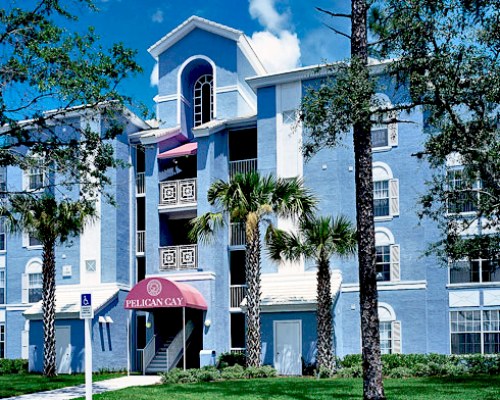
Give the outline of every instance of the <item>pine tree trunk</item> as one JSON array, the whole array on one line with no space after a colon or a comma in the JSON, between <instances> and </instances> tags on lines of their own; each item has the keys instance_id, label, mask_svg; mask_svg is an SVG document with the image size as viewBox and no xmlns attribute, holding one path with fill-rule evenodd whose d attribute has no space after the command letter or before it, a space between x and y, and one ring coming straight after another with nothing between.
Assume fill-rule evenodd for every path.
<instances>
[{"instance_id":1,"label":"pine tree trunk","mask_svg":"<svg viewBox=\"0 0 500 400\"><path fill-rule=\"evenodd\" d=\"M375 258L375 241L374 228L371 137L369 117L368 112L366 117L355 123L353 127L356 176L356 195L357 227L359 235L358 248L359 270L361 326L363 371L363 387L364 399L369 400L385 399L382 377L382 368L380 352L380 340L377 295L377 288ZM359 72L360 79L368 79L367 64L368 60L367 41L367 0L352 0L352 16L351 51L352 65L361 65Z\"/></svg>"},{"instance_id":2,"label":"pine tree trunk","mask_svg":"<svg viewBox=\"0 0 500 400\"><path fill-rule=\"evenodd\" d=\"M335 367L333 357L332 324L332 308L331 285L331 277L328 259L322 257L318 264L317 279L317 333L318 337L317 342L317 367L319 372L323 368L333 371Z\"/></svg>"},{"instance_id":3,"label":"pine tree trunk","mask_svg":"<svg viewBox=\"0 0 500 400\"><path fill-rule=\"evenodd\" d=\"M43 320L44 349L43 370L44 377L53 377L57 375L56 360L55 324L55 241L49 241L43 242L43 291L42 298Z\"/></svg>"},{"instance_id":4,"label":"pine tree trunk","mask_svg":"<svg viewBox=\"0 0 500 400\"><path fill-rule=\"evenodd\" d=\"M261 277L260 264L260 253L261 249L260 240L260 232L258 224L249 227L247 222L246 232L247 236L245 259L246 277L247 291L247 300L246 319L247 327L246 340L247 362L247 366L258 367L261 363L261 343L260 320Z\"/></svg>"}]
</instances>

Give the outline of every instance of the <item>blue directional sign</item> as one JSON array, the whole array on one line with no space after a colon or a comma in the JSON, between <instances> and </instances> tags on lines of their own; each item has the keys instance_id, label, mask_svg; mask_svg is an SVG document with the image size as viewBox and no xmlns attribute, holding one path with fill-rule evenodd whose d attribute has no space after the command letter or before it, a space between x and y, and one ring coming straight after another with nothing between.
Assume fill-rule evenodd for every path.
<instances>
[{"instance_id":1,"label":"blue directional sign","mask_svg":"<svg viewBox=\"0 0 500 400\"><path fill-rule=\"evenodd\" d=\"M83 293L82 295L81 293L80 310L80 319L91 319L95 316L94 315L92 304L92 297L90 293Z\"/></svg>"}]
</instances>

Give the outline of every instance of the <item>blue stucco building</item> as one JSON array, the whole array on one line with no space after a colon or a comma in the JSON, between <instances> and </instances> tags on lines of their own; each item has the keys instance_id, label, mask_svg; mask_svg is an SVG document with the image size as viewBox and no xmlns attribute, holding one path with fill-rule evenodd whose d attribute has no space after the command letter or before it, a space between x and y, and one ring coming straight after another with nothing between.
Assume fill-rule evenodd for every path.
<instances>
[{"instance_id":1,"label":"blue stucco building","mask_svg":"<svg viewBox=\"0 0 500 400\"><path fill-rule=\"evenodd\" d=\"M70 245L57 248L56 334L59 372L74 372L83 370L83 323L79 318L79 293L91 291L94 299L93 339L94 369L129 369L153 372L179 365L193 367L213 362L213 352L245 351L245 318L244 231L228 220L225 228L218 231L212 244L193 243L188 236L189 220L212 209L206 198L207 189L215 179L228 180L234 173L253 170L283 178L299 177L320 197L319 212L326 215L344 214L355 221L354 157L350 134L339 147L323 150L306 163L300 151L304 133L296 121L296 110L307 88L318 83L328 72L311 66L268 75L246 36L240 31L193 16L148 49L159 65L156 124L144 122L129 113L123 116L126 129L114 142L116 155L131 166L112 172L112 190L118 206L99 202L101 218L87 226L84 233ZM432 256L423 256L428 244L439 240L439 231L431 221L417 219L417 200L426 190L425 181L431 178L430 166L411 155L421 151L424 141L424 112L420 108L400 114L400 119L413 122L373 126L373 173L381 345L384 353L490 353L500 351L500 275L487 260L475 260L458 270L448 269ZM262 362L275 366L281 374L300 374L304 365L314 363L316 334L315 307L316 278L314 265L306 263L274 263L264 255L262 262ZM41 278L41 249L28 235L13 236L2 232L0 263L0 358L29 358L31 370L42 369ZM335 353L340 356L361 351L357 259L331 259ZM385 77L385 63L372 64L371 72L382 77L378 97L393 104L405 93ZM27 173L10 167L0 175L8 187L21 187ZM277 226L286 229L293 228L292 221L277 218ZM72 118L86 118L75 113Z\"/></svg>"}]
</instances>

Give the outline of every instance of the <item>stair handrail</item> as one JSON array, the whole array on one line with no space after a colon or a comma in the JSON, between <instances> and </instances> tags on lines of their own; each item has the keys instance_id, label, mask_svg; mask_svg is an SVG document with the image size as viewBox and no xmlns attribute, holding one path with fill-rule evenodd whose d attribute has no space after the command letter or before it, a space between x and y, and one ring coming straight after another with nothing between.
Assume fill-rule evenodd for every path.
<instances>
[{"instance_id":1,"label":"stair handrail","mask_svg":"<svg viewBox=\"0 0 500 400\"><path fill-rule=\"evenodd\" d=\"M142 364L143 370L143 374L145 374L148 366L154 357L156 353L156 343L157 335L153 335L153 336L146 345L143 350Z\"/></svg>"},{"instance_id":2,"label":"stair handrail","mask_svg":"<svg viewBox=\"0 0 500 400\"><path fill-rule=\"evenodd\" d=\"M183 332L182 328L172 341L170 345L168 346L166 354L166 371L170 370L173 366L172 366L170 361L172 358L172 363L176 362L177 357L178 357L180 352L183 348ZM188 340L193 331L194 327L194 323L190 320L186 325L186 341Z\"/></svg>"}]
</instances>

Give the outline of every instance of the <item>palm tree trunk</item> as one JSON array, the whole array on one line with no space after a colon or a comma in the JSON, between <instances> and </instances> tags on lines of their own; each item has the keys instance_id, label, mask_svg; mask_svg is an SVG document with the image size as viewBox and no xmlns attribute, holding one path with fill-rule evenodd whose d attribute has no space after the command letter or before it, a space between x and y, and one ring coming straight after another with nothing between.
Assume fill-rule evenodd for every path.
<instances>
[{"instance_id":1,"label":"palm tree trunk","mask_svg":"<svg viewBox=\"0 0 500 400\"><path fill-rule=\"evenodd\" d=\"M317 278L317 333L318 337L317 342L317 367L319 372L322 368L333 371L335 367L333 358L332 323L332 308L331 285L331 277L328 260L322 257L318 265Z\"/></svg>"},{"instance_id":2,"label":"palm tree trunk","mask_svg":"<svg viewBox=\"0 0 500 400\"><path fill-rule=\"evenodd\" d=\"M43 243L43 289L42 299L43 319L44 350L43 373L45 377L53 377L57 375L56 362L55 322L55 240L46 240Z\"/></svg>"},{"instance_id":3,"label":"palm tree trunk","mask_svg":"<svg viewBox=\"0 0 500 400\"><path fill-rule=\"evenodd\" d=\"M246 315L247 331L246 335L247 361L247 366L257 367L261 365L261 342L260 319L261 280L260 261L261 244L260 243L260 232L258 222L253 221L253 223L246 223L246 240L247 238L245 257L246 278L247 290L247 304Z\"/></svg>"},{"instance_id":4,"label":"palm tree trunk","mask_svg":"<svg viewBox=\"0 0 500 400\"><path fill-rule=\"evenodd\" d=\"M380 352L380 340L377 297L373 205L372 160L369 114L368 114L353 125L353 132L356 174L356 195L357 227L359 234L358 248L362 347L363 369L363 391L365 400L378 400L385 399L382 377L382 368ZM366 0L352 0L351 56L353 60L352 65L360 65L359 78L368 80L367 64L368 60L367 41L367 14L368 6Z\"/></svg>"}]
</instances>

